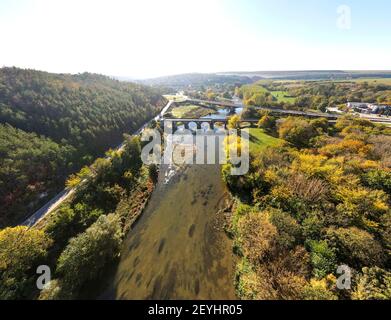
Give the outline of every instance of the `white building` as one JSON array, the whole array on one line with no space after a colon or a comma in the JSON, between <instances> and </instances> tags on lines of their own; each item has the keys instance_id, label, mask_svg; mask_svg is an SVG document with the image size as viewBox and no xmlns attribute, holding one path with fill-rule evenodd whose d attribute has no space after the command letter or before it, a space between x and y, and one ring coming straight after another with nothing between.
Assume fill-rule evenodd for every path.
<instances>
[{"instance_id":1,"label":"white building","mask_svg":"<svg viewBox=\"0 0 391 320\"><path fill-rule=\"evenodd\" d=\"M368 103L360 102L347 102L347 107L354 110L362 113L375 114L379 113L381 111L388 110L391 108L389 105L381 104Z\"/></svg>"}]
</instances>

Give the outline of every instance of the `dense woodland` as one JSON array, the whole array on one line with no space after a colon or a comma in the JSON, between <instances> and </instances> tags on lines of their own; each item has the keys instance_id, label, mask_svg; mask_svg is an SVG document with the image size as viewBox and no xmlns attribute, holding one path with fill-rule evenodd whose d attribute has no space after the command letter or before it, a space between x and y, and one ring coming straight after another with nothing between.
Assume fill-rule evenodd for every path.
<instances>
[{"instance_id":1,"label":"dense woodland","mask_svg":"<svg viewBox=\"0 0 391 320\"><path fill-rule=\"evenodd\" d=\"M159 91L141 85L116 81L104 76L86 73L77 75L57 74L13 68L1 68L0 74L0 227L18 222L35 209L51 195L62 187L67 174L78 170L81 166L90 164L96 156L101 154L110 147L117 145L121 142L123 133L130 133L136 130L148 120L155 116L165 103Z\"/></svg>"},{"instance_id":2,"label":"dense woodland","mask_svg":"<svg viewBox=\"0 0 391 320\"><path fill-rule=\"evenodd\" d=\"M271 147L260 154L253 154L250 171L247 175L237 177L229 175L230 165L225 165L222 170L224 179L237 200L230 221L229 231L234 240L234 250L240 258L236 270L236 287L239 297L246 299L318 299L322 300L351 299L391 299L391 128L375 125L369 121L351 118L341 118L335 126L328 126L327 121L296 118L287 118L274 127L265 114L259 124L262 128L266 124L269 132L279 136L283 141L280 146ZM348 265L352 272L351 290L339 290L336 285L338 276L337 266Z\"/></svg>"},{"instance_id":3,"label":"dense woodland","mask_svg":"<svg viewBox=\"0 0 391 320\"><path fill-rule=\"evenodd\" d=\"M100 283L105 270L115 262L118 257L123 237L141 213L151 194L157 178L157 170L155 166L146 167L142 165L140 138L125 136L125 148L119 151L111 151L106 158L98 158L90 168L86 167L70 178L74 185L77 178L87 179L82 183L79 179L79 186L74 196L49 215L34 228L20 227L10 227L0 230L0 299L61 299L92 298L96 297L94 283ZM41 292L36 288L36 267L43 264L51 266L53 279L45 290Z\"/></svg>"}]
</instances>

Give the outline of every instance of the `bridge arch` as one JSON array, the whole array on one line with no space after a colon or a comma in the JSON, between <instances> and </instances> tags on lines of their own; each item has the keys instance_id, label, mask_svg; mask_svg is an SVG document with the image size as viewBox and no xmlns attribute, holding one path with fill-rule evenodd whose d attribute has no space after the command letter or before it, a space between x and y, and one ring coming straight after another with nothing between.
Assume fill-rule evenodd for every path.
<instances>
[{"instance_id":1,"label":"bridge arch","mask_svg":"<svg viewBox=\"0 0 391 320\"><path fill-rule=\"evenodd\" d=\"M214 129L214 123L211 121L205 121L201 122L201 128L205 131L215 130Z\"/></svg>"},{"instance_id":2,"label":"bridge arch","mask_svg":"<svg viewBox=\"0 0 391 320\"><path fill-rule=\"evenodd\" d=\"M218 121L214 122L214 127L217 129L222 130L227 129L227 122L225 121Z\"/></svg>"},{"instance_id":3,"label":"bridge arch","mask_svg":"<svg viewBox=\"0 0 391 320\"><path fill-rule=\"evenodd\" d=\"M191 121L187 122L188 129L193 130L191 131L196 131L198 129L198 125L199 126L197 121Z\"/></svg>"}]
</instances>

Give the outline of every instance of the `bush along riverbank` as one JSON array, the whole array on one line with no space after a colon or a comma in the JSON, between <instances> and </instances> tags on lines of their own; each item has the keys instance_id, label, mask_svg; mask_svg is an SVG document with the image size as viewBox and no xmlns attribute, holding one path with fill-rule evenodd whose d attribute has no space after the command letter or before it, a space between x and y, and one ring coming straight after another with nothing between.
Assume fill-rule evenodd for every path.
<instances>
[{"instance_id":1,"label":"bush along riverbank","mask_svg":"<svg viewBox=\"0 0 391 320\"><path fill-rule=\"evenodd\" d=\"M154 188L158 172L155 166L148 167L142 164L140 138L127 136L123 150L109 152L108 157L96 160L91 167L82 169L80 173L68 179L68 185L78 186L74 195L51 214L46 217L36 226L30 229L26 227L8 228L0 231L1 255L0 274L0 298L7 299L64 299L93 298L93 290L87 290L95 287L110 266L116 263L124 236L142 213ZM41 291L37 289L36 282L38 276L36 270L39 265L49 265L52 281Z\"/></svg>"}]
</instances>

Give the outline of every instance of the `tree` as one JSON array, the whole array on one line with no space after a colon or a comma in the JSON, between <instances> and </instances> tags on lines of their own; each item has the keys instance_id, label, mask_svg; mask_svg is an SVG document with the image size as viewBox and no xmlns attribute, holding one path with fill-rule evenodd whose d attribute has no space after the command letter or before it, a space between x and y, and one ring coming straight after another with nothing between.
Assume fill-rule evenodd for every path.
<instances>
[{"instance_id":1,"label":"tree","mask_svg":"<svg viewBox=\"0 0 391 320\"><path fill-rule=\"evenodd\" d=\"M279 126L278 132L280 138L285 140L300 148L308 147L311 139L315 137L319 134L317 131L309 121L303 119L291 117L286 118Z\"/></svg>"},{"instance_id":2,"label":"tree","mask_svg":"<svg viewBox=\"0 0 391 320\"><path fill-rule=\"evenodd\" d=\"M122 168L125 169L131 169L134 173L138 173L138 172L142 165L141 154L141 147L140 138L138 137L133 137L126 135L125 136L125 145L124 152L122 155Z\"/></svg>"},{"instance_id":3,"label":"tree","mask_svg":"<svg viewBox=\"0 0 391 320\"><path fill-rule=\"evenodd\" d=\"M228 128L231 129L240 129L240 117L237 115L235 115L231 117L230 118L228 121Z\"/></svg>"},{"instance_id":4,"label":"tree","mask_svg":"<svg viewBox=\"0 0 391 320\"><path fill-rule=\"evenodd\" d=\"M355 300L391 300L391 272L382 269L378 267L368 268L367 267L362 269L362 273L359 277L356 287L352 294L352 298Z\"/></svg>"},{"instance_id":5,"label":"tree","mask_svg":"<svg viewBox=\"0 0 391 320\"><path fill-rule=\"evenodd\" d=\"M154 164L152 164L148 166L148 168L149 176L152 182L155 183L158 181L158 174L159 176L158 167Z\"/></svg>"},{"instance_id":6,"label":"tree","mask_svg":"<svg viewBox=\"0 0 391 320\"><path fill-rule=\"evenodd\" d=\"M259 128L263 129L267 132L271 132L275 129L276 125L276 118L267 114L263 116L262 116L257 125L258 125Z\"/></svg>"},{"instance_id":7,"label":"tree","mask_svg":"<svg viewBox=\"0 0 391 320\"><path fill-rule=\"evenodd\" d=\"M259 115L256 109L252 106L248 106L244 108L240 116L242 120L251 119L255 119L259 117Z\"/></svg>"},{"instance_id":8,"label":"tree","mask_svg":"<svg viewBox=\"0 0 391 320\"><path fill-rule=\"evenodd\" d=\"M301 237L301 232L300 227L296 220L287 213L282 211L282 210L270 208L265 211L264 210L264 214L268 214L270 222L277 228L278 234L276 237L276 244L281 248L288 249L292 249Z\"/></svg>"},{"instance_id":9,"label":"tree","mask_svg":"<svg viewBox=\"0 0 391 320\"><path fill-rule=\"evenodd\" d=\"M338 260L347 264L353 267L368 266L380 266L383 264L385 256L381 245L372 235L365 231L354 227L348 228L337 228L339 229L331 228L327 229L326 234L326 239L330 246L337 248L337 252Z\"/></svg>"},{"instance_id":10,"label":"tree","mask_svg":"<svg viewBox=\"0 0 391 320\"><path fill-rule=\"evenodd\" d=\"M274 248L274 244L276 240L277 233L277 229L269 220L269 215L262 212L251 212L246 216L241 218L238 223L238 228L240 235L239 239L244 256L249 259L249 261L257 263L268 255Z\"/></svg>"},{"instance_id":11,"label":"tree","mask_svg":"<svg viewBox=\"0 0 391 320\"><path fill-rule=\"evenodd\" d=\"M365 184L374 189L378 189L382 190L391 196L391 171L376 169L370 171L363 175L363 179Z\"/></svg>"},{"instance_id":12,"label":"tree","mask_svg":"<svg viewBox=\"0 0 391 320\"><path fill-rule=\"evenodd\" d=\"M75 238L71 239L69 244L58 259L57 268L57 273L61 278L64 285L71 290L77 290L85 283L97 278L105 265L118 256L122 239L122 232L120 218L113 214L106 216L102 216L90 227L86 231Z\"/></svg>"},{"instance_id":13,"label":"tree","mask_svg":"<svg viewBox=\"0 0 391 320\"><path fill-rule=\"evenodd\" d=\"M44 263L47 253L48 248L52 245L52 240L42 231L31 228L18 226L14 228L7 228L0 231L0 299L18 299L27 298L34 289L36 270L37 266Z\"/></svg>"},{"instance_id":14,"label":"tree","mask_svg":"<svg viewBox=\"0 0 391 320\"><path fill-rule=\"evenodd\" d=\"M46 232L51 236L54 241L62 246L65 245L69 238L73 236L78 230L77 226L76 215L73 209L68 206L64 206L59 209L53 216L49 218L49 221L46 228Z\"/></svg>"},{"instance_id":15,"label":"tree","mask_svg":"<svg viewBox=\"0 0 391 320\"><path fill-rule=\"evenodd\" d=\"M72 292L66 292L63 287L61 281L54 279L49 282L41 292L38 298L38 300L63 300L72 299Z\"/></svg>"},{"instance_id":16,"label":"tree","mask_svg":"<svg viewBox=\"0 0 391 320\"><path fill-rule=\"evenodd\" d=\"M91 170L89 167L85 166L75 175L73 174L68 178L66 182L66 186L69 188L74 188L78 186L83 181L89 178L91 178L92 174Z\"/></svg>"},{"instance_id":17,"label":"tree","mask_svg":"<svg viewBox=\"0 0 391 320\"><path fill-rule=\"evenodd\" d=\"M216 100L217 96L217 94L211 90L209 89L206 94L208 100L212 101Z\"/></svg>"},{"instance_id":18,"label":"tree","mask_svg":"<svg viewBox=\"0 0 391 320\"><path fill-rule=\"evenodd\" d=\"M313 279L311 279L310 283L306 285L303 289L303 297L301 297L305 300L338 300L338 296L333 292L332 292L328 286L326 279L319 280Z\"/></svg>"},{"instance_id":19,"label":"tree","mask_svg":"<svg viewBox=\"0 0 391 320\"><path fill-rule=\"evenodd\" d=\"M344 187L337 187L337 198L342 202L337 207L337 211L340 215L342 221L343 218L348 223L374 231L378 229L379 218L390 210L388 203L388 197L383 191L370 189L359 187Z\"/></svg>"},{"instance_id":20,"label":"tree","mask_svg":"<svg viewBox=\"0 0 391 320\"><path fill-rule=\"evenodd\" d=\"M334 273L336 271L337 261L335 251L333 248L330 248L326 241L317 241L313 240L308 242L308 245L310 249L311 262L313 267L313 275L318 279L323 279L326 275Z\"/></svg>"}]
</instances>

